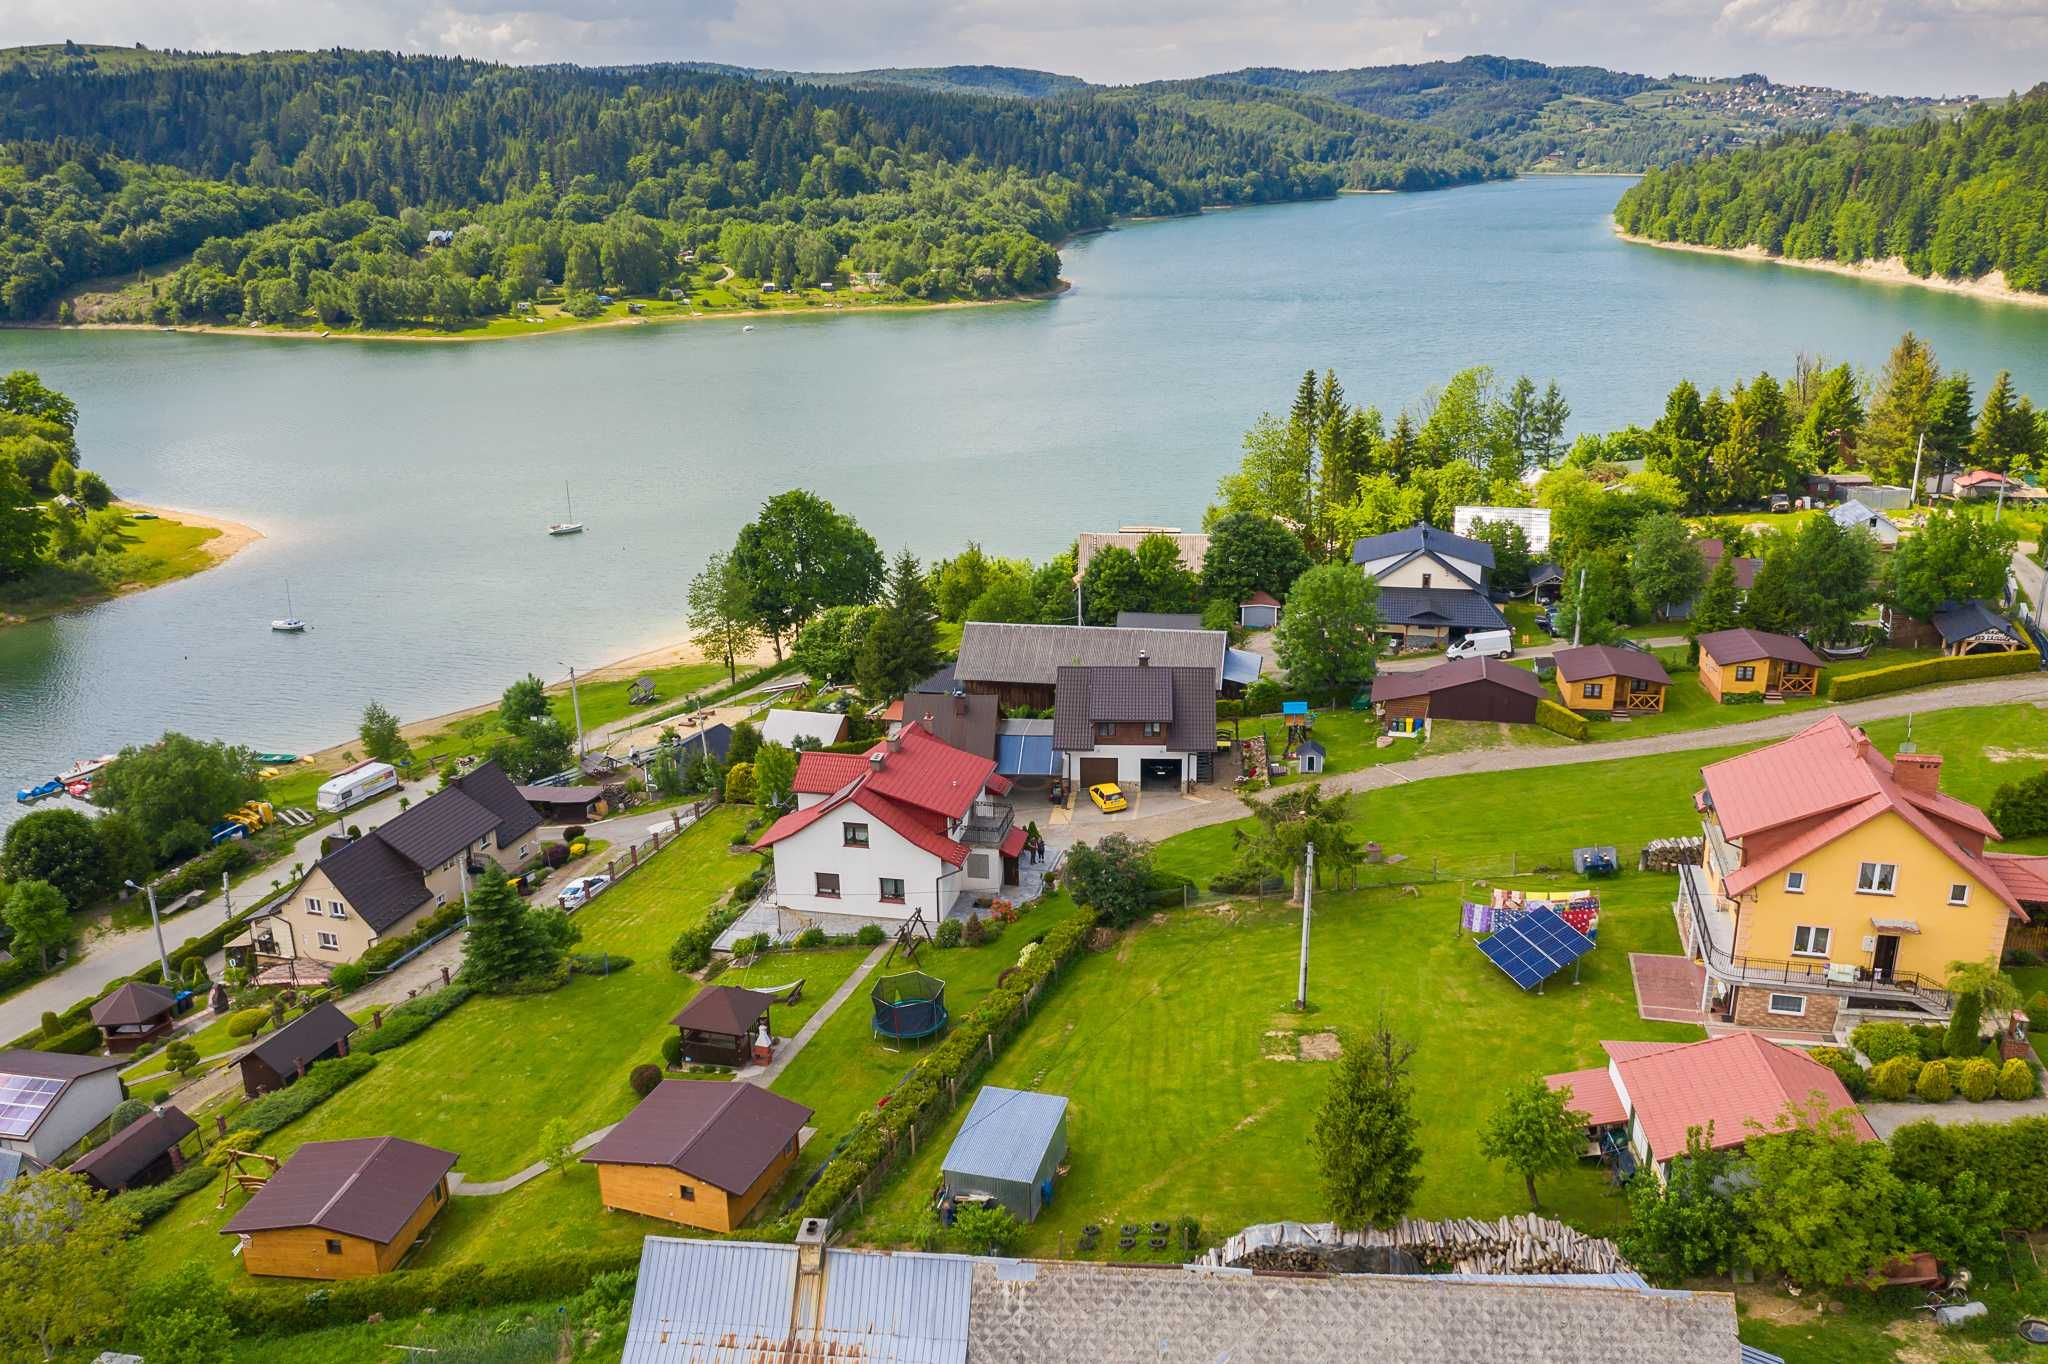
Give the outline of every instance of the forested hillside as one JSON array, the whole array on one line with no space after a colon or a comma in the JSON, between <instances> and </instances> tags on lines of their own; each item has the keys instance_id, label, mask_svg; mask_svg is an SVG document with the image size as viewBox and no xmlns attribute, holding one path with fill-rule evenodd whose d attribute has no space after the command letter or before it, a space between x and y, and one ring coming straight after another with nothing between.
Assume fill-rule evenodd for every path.
<instances>
[{"instance_id":1,"label":"forested hillside","mask_svg":"<svg viewBox=\"0 0 2048 1364\"><path fill-rule=\"evenodd\" d=\"M1753 246L1794 259L1851 262L1900 258L1916 274L1972 279L2000 270L2010 288L2048 292L2048 84L2008 105L1980 110L1959 124L1930 121L1901 130L1850 129L1824 135L1788 137L1771 145L1652 173L1622 196L1615 219L1623 230L1650 238L1732 249Z\"/></svg>"}]
</instances>

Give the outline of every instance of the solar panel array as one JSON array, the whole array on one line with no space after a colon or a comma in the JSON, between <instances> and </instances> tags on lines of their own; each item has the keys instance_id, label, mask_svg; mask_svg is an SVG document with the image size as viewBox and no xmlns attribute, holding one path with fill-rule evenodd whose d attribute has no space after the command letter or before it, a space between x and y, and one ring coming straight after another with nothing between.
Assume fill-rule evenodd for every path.
<instances>
[{"instance_id":1,"label":"solar panel array","mask_svg":"<svg viewBox=\"0 0 2048 1364\"><path fill-rule=\"evenodd\" d=\"M1595 944L1551 909L1528 910L1476 946L1523 989L1532 989L1591 950Z\"/></svg>"},{"instance_id":2,"label":"solar panel array","mask_svg":"<svg viewBox=\"0 0 2048 1364\"><path fill-rule=\"evenodd\" d=\"M0 1075L0 1136L19 1138L27 1136L67 1082L61 1079L14 1075Z\"/></svg>"}]
</instances>

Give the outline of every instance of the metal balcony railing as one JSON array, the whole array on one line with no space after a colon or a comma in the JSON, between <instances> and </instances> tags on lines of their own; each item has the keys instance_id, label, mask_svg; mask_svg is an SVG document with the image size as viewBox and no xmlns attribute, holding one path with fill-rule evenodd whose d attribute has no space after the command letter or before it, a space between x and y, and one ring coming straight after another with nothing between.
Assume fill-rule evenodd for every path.
<instances>
[{"instance_id":1,"label":"metal balcony railing","mask_svg":"<svg viewBox=\"0 0 2048 1364\"><path fill-rule=\"evenodd\" d=\"M1874 997L1912 999L1934 1007L1946 1007L1950 995L1940 982L1915 972L1876 973L1870 968L1817 960L1799 961L1738 955L1717 945L1708 920L1709 909L1700 892L1698 876L1681 873L1681 894L1689 903L1699 952L1710 974L1729 983L1749 985L1795 985L1810 988L1824 988Z\"/></svg>"},{"instance_id":2,"label":"metal balcony railing","mask_svg":"<svg viewBox=\"0 0 2048 1364\"><path fill-rule=\"evenodd\" d=\"M978 805L970 810L966 818L961 821L957 837L959 842L981 846L999 846L1015 824L1015 808L1007 803L1000 803L986 809Z\"/></svg>"}]
</instances>

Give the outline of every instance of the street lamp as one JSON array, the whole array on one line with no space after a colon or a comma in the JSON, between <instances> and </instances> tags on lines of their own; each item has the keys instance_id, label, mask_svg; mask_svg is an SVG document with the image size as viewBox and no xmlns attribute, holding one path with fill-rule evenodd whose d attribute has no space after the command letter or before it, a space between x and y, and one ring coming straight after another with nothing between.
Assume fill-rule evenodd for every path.
<instances>
[{"instance_id":1,"label":"street lamp","mask_svg":"<svg viewBox=\"0 0 2048 1364\"><path fill-rule=\"evenodd\" d=\"M134 880L129 879L124 882L127 889L143 891L147 898L159 953L162 983L168 988L172 983L172 974L164 944L158 907L153 886L146 887L138 885Z\"/></svg>"}]
</instances>

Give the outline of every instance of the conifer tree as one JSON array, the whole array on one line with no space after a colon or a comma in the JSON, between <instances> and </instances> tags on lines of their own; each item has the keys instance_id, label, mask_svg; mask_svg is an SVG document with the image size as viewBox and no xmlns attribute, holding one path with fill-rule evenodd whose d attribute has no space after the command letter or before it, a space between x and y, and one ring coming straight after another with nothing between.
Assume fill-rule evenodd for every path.
<instances>
[{"instance_id":1,"label":"conifer tree","mask_svg":"<svg viewBox=\"0 0 2048 1364\"><path fill-rule=\"evenodd\" d=\"M1409 1210L1422 1178L1416 1171L1421 1158L1408 1074L1413 1048L1390 1032L1383 1014L1368 1035L1348 1037L1317 1118L1312 1139L1331 1216L1342 1227L1391 1226Z\"/></svg>"},{"instance_id":2,"label":"conifer tree","mask_svg":"<svg viewBox=\"0 0 2048 1364\"><path fill-rule=\"evenodd\" d=\"M870 630L855 663L855 677L862 694L878 702L901 694L936 670L941 662L937 639L938 611L915 558L906 550L898 556L890 570L886 604Z\"/></svg>"}]
</instances>

